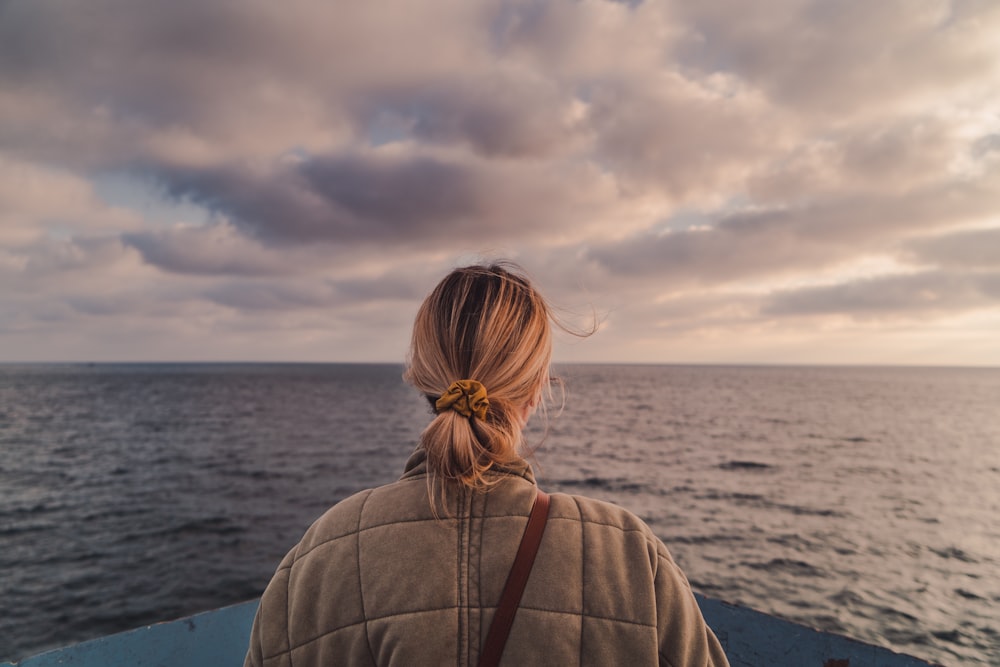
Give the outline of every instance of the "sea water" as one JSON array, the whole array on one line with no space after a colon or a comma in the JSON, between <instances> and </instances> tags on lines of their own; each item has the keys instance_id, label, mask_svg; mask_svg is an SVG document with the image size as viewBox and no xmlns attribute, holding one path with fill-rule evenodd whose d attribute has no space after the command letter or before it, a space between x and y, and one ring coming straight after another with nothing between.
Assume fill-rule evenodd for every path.
<instances>
[{"instance_id":1,"label":"sea water","mask_svg":"<svg viewBox=\"0 0 1000 667\"><path fill-rule=\"evenodd\" d=\"M665 366L581 365L556 368L565 383L565 402L535 416L530 429L536 475L546 490L600 497L634 511L653 527L699 592L948 665L1000 663L1000 369ZM431 415L426 401L401 382L399 365L305 364L0 365L0 660L17 659L46 649L259 596L282 556L326 507L359 490L394 480Z\"/></svg>"}]
</instances>

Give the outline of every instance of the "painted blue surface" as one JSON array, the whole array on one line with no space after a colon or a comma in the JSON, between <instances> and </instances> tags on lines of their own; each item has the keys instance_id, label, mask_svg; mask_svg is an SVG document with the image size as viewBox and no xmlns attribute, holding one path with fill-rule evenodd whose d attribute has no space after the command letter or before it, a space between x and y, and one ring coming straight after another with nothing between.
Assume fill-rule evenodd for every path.
<instances>
[{"instance_id":1,"label":"painted blue surface","mask_svg":"<svg viewBox=\"0 0 1000 667\"><path fill-rule=\"evenodd\" d=\"M823 632L747 608L696 595L706 621L719 638L733 667L928 667L929 663L919 659L838 635Z\"/></svg>"},{"instance_id":2,"label":"painted blue surface","mask_svg":"<svg viewBox=\"0 0 1000 667\"><path fill-rule=\"evenodd\" d=\"M213 667L242 666L247 649L252 621L260 600L247 602L210 611L173 621L160 623L84 642L76 645L43 653L15 663L0 663L0 667L49 667L62 666L85 667Z\"/></svg>"},{"instance_id":3,"label":"painted blue surface","mask_svg":"<svg viewBox=\"0 0 1000 667\"><path fill-rule=\"evenodd\" d=\"M260 600L248 602L85 642L77 645L44 653L16 663L1 663L0 667L44 667L63 666L86 667L174 667L239 667L244 662L252 620ZM840 636L821 632L753 610L712 599L697 596L705 618L720 639L733 667L929 667L927 662Z\"/></svg>"}]
</instances>

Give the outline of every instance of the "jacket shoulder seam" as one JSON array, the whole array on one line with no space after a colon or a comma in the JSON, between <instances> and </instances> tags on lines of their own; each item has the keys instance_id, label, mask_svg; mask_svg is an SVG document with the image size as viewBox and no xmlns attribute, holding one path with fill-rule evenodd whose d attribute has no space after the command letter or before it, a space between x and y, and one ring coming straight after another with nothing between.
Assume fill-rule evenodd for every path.
<instances>
[{"instance_id":1,"label":"jacket shoulder seam","mask_svg":"<svg viewBox=\"0 0 1000 667\"><path fill-rule=\"evenodd\" d=\"M583 517L581 512L581 516L579 519L572 517L550 517L549 520L563 520L576 521L589 524L615 528L622 532L634 532L647 533L647 528L640 526L623 526L619 524L602 521Z\"/></svg>"},{"instance_id":2,"label":"jacket shoulder seam","mask_svg":"<svg viewBox=\"0 0 1000 667\"><path fill-rule=\"evenodd\" d=\"M412 519L401 519L375 525L360 527L360 520L357 528L324 539L310 546L308 550L296 554L293 562L276 570L287 569L316 549L334 541L376 529L400 524L428 522L436 523L442 520L431 517ZM614 528L624 533L632 532L647 533L642 527L626 527L611 523L584 518L566 517L550 517L548 521L567 521L599 525ZM513 513L481 517L486 520L501 518L524 518L524 514Z\"/></svg>"},{"instance_id":3,"label":"jacket shoulder seam","mask_svg":"<svg viewBox=\"0 0 1000 667\"><path fill-rule=\"evenodd\" d=\"M360 512L359 510L359 518L358 527L346 532L341 533L324 539L310 546L309 549L300 554L296 554L295 562L297 562L311 553L318 548L335 541L363 533L375 529L389 526L409 523L432 522L437 522L441 520L430 517L417 519L405 519L395 520L370 526L360 527ZM285 567L290 567L293 563Z\"/></svg>"}]
</instances>

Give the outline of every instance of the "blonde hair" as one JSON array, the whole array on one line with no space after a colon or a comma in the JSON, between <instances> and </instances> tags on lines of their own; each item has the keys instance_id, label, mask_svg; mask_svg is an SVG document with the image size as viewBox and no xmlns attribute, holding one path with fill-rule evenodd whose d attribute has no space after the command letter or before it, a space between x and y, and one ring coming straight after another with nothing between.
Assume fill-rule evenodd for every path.
<instances>
[{"instance_id":1,"label":"blonde hair","mask_svg":"<svg viewBox=\"0 0 1000 667\"><path fill-rule=\"evenodd\" d=\"M485 475L492 467L509 465L521 459L523 412L539 402L550 381L551 340L550 307L515 264L500 262L489 265L458 268L444 278L424 301L416 316L404 379L424 394L432 405L454 382L465 379L477 380L487 389L489 404L485 418L467 417L452 409L439 411L419 440L426 452L429 471L444 487L453 481L472 489L483 489L493 482Z\"/></svg>"}]
</instances>

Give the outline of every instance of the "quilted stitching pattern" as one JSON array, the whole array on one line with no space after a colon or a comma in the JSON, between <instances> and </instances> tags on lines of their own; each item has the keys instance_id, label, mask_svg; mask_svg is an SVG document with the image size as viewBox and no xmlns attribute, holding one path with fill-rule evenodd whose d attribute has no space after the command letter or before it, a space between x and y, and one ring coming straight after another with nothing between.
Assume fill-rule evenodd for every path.
<instances>
[{"instance_id":1,"label":"quilted stitching pattern","mask_svg":"<svg viewBox=\"0 0 1000 667\"><path fill-rule=\"evenodd\" d=\"M436 519L429 506L423 455L417 451L399 482L351 496L326 512L284 558L263 596L245 664L271 667L313 664L387 665L475 665L535 495L534 479L528 466L497 472L504 479L487 494L453 494L446 512ZM664 546L641 520L618 506L582 497L554 493L547 528L504 654L503 664L607 665L612 664L727 665L719 643L704 624L688 584Z\"/></svg>"}]
</instances>

